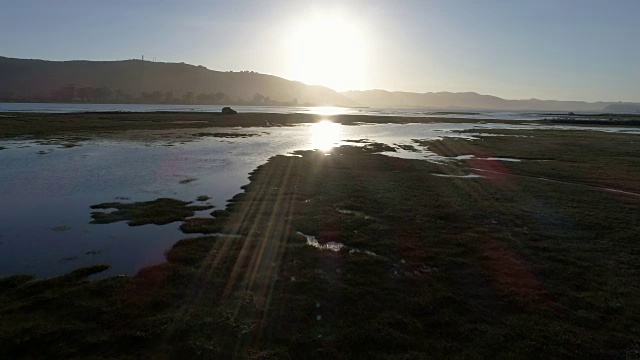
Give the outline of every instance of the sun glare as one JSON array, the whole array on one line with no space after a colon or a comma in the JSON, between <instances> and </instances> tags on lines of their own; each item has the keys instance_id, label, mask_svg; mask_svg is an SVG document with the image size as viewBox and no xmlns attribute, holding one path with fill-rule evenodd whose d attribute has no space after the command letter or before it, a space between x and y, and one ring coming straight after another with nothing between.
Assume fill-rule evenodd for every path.
<instances>
[{"instance_id":1,"label":"sun glare","mask_svg":"<svg viewBox=\"0 0 640 360\"><path fill-rule=\"evenodd\" d=\"M318 115L329 116L343 114L346 112L346 109L342 107L320 106L318 107L312 107L310 111L310 113Z\"/></svg>"},{"instance_id":2,"label":"sun glare","mask_svg":"<svg viewBox=\"0 0 640 360\"><path fill-rule=\"evenodd\" d=\"M323 120L310 126L311 138L311 145L313 149L317 149L321 151L328 151L334 147L340 141L341 133L341 125L327 120Z\"/></svg>"},{"instance_id":3,"label":"sun glare","mask_svg":"<svg viewBox=\"0 0 640 360\"><path fill-rule=\"evenodd\" d=\"M292 28L287 36L288 69L290 78L309 84L326 86L339 91L354 89L363 89L366 85L367 49L366 38L363 31L354 20L336 14L328 13L323 15L317 14L310 18L304 19Z\"/></svg>"}]
</instances>

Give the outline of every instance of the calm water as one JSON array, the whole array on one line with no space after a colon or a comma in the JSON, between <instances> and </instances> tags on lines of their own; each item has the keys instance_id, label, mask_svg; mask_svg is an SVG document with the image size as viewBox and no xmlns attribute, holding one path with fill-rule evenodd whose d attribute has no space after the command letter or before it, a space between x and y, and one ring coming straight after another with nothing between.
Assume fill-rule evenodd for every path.
<instances>
[{"instance_id":1,"label":"calm water","mask_svg":"<svg viewBox=\"0 0 640 360\"><path fill-rule=\"evenodd\" d=\"M449 109L430 109L408 108L404 109L370 108L317 107L264 106L232 106L240 112L263 113L301 113L327 115L348 114L363 115L422 117L446 117L478 119L525 120L539 120L557 115L557 112L500 111L486 110L475 110L453 111ZM221 112L222 106L214 105L174 105L152 104L67 104L45 103L0 103L0 112L45 112L54 113L100 111L125 111L136 112L169 111Z\"/></svg>"},{"instance_id":2,"label":"calm water","mask_svg":"<svg viewBox=\"0 0 640 360\"><path fill-rule=\"evenodd\" d=\"M0 165L0 276L22 273L31 273L41 277L58 275L83 266L106 263L113 267L101 275L133 274L142 267L163 261L165 252L177 241L188 236L178 230L179 222L162 226L152 225L129 227L125 222L110 224L90 224L90 205L126 198L130 201L146 201L165 196L193 202L198 195L210 196L208 203L220 208L248 182L248 173L272 156L298 150L318 148L327 149L350 139L367 139L397 146L398 152L387 155L436 161L447 161L424 148L417 152L404 151L396 145L410 145L413 139L432 139L450 136L469 136L454 131L478 128L527 128L535 125L477 124L401 124L345 126L334 124L317 124L292 127L272 127L241 129L221 129L225 132L255 133L259 136L234 139L182 137L190 140L182 142L175 134L150 131L149 134L164 134L166 140L131 140L103 139L83 141L79 147L67 148L55 145L42 145L32 140L0 140ZM185 184L179 182L188 178L196 180ZM197 215L207 216L208 210ZM607 132L613 129L598 128Z\"/></svg>"}]
</instances>

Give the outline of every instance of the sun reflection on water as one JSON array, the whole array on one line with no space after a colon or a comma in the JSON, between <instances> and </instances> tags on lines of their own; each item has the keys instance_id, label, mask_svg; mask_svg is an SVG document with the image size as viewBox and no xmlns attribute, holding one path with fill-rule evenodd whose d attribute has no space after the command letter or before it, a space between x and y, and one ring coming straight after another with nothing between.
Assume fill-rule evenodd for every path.
<instances>
[{"instance_id":1,"label":"sun reflection on water","mask_svg":"<svg viewBox=\"0 0 640 360\"><path fill-rule=\"evenodd\" d=\"M321 106L316 106L318 107L314 107L310 108L310 113L313 114L324 116L328 116L344 114L349 112L349 109L343 107Z\"/></svg>"},{"instance_id":2,"label":"sun reflection on water","mask_svg":"<svg viewBox=\"0 0 640 360\"><path fill-rule=\"evenodd\" d=\"M310 126L311 140L310 138L312 148L322 151L328 151L338 144L341 139L342 132L341 129L341 125L327 120L323 120Z\"/></svg>"}]
</instances>

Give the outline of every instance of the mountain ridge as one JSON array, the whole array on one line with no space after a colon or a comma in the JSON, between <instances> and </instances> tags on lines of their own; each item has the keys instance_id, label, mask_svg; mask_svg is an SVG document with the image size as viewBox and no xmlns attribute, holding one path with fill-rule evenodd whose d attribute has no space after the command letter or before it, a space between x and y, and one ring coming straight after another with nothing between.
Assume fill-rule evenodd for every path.
<instances>
[{"instance_id":1,"label":"mountain ridge","mask_svg":"<svg viewBox=\"0 0 640 360\"><path fill-rule=\"evenodd\" d=\"M358 104L329 88L315 85L307 85L300 82L288 80L276 76L246 71L242 72L223 72L183 63L168 63L139 60L95 61L80 60L62 61L53 61L34 59L23 59L0 57L0 93L11 93L12 97L23 98L35 97L44 99L51 98L52 93L70 85L76 88L107 88L113 91L120 90L135 99L142 97L144 93L160 92L164 94L169 93L181 100L187 93L198 94L225 93L227 102L253 101L258 98L276 102L286 102L302 104L357 106Z\"/></svg>"},{"instance_id":2,"label":"mountain ridge","mask_svg":"<svg viewBox=\"0 0 640 360\"><path fill-rule=\"evenodd\" d=\"M0 56L0 101L75 102L125 102L207 104L287 105L324 105L354 107L400 108L475 109L535 111L640 112L640 103L626 102L596 102L526 99L516 100L472 92L425 92L389 91L381 89L338 91L319 85L310 85L272 75L248 71L216 71L203 66L182 63L156 62L136 59L108 61L75 60L57 61L34 59L23 59Z\"/></svg>"},{"instance_id":3,"label":"mountain ridge","mask_svg":"<svg viewBox=\"0 0 640 360\"><path fill-rule=\"evenodd\" d=\"M635 109L640 106L640 103L620 102L608 102L600 101L596 102L574 101L529 99L518 100L506 99L491 95L479 94L475 92L430 92L420 93L401 91L390 91L379 89L373 90L361 90L340 92L344 95L366 106L375 107L402 108L440 108L501 110L538 111L579 111L596 112L609 110L615 112L619 109Z\"/></svg>"}]
</instances>

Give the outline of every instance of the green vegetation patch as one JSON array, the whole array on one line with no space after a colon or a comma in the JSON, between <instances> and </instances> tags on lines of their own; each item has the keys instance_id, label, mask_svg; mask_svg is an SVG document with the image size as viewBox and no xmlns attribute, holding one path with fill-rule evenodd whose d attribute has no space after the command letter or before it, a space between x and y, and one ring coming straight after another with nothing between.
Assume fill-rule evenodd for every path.
<instances>
[{"instance_id":1,"label":"green vegetation patch","mask_svg":"<svg viewBox=\"0 0 640 360\"><path fill-rule=\"evenodd\" d=\"M542 120L544 123L553 124L579 125L598 126L623 126L636 127L640 126L640 115L636 114L621 114L606 113L602 114L582 114L578 115L574 114L556 114L555 117Z\"/></svg>"},{"instance_id":2,"label":"green vegetation patch","mask_svg":"<svg viewBox=\"0 0 640 360\"><path fill-rule=\"evenodd\" d=\"M91 206L91 209L116 209L110 212L95 211L91 213L92 220L91 223L96 224L104 224L122 221L126 221L131 226L138 226L148 224L162 225L177 221L181 221L189 217L193 216L196 211L207 210L213 208L213 206L207 205L193 205L189 202L166 198L161 198L151 201L130 203L112 202L99 204Z\"/></svg>"},{"instance_id":3,"label":"green vegetation patch","mask_svg":"<svg viewBox=\"0 0 640 360\"><path fill-rule=\"evenodd\" d=\"M460 138L445 138L434 141L427 141L420 143L441 156L454 156L472 154L481 158L493 157L521 159L525 161L507 163L472 159L464 162L466 166L497 172L514 172L520 176L537 177L598 187L610 188L639 193L640 185L640 160L639 153L640 135L619 133L615 134L598 131L576 130L499 130L465 131L481 138L471 141Z\"/></svg>"},{"instance_id":4,"label":"green vegetation patch","mask_svg":"<svg viewBox=\"0 0 640 360\"><path fill-rule=\"evenodd\" d=\"M15 275L7 277L0 278L0 289L4 291L14 288L27 282L32 280L34 277L33 275L23 274Z\"/></svg>"},{"instance_id":5,"label":"green vegetation patch","mask_svg":"<svg viewBox=\"0 0 640 360\"><path fill-rule=\"evenodd\" d=\"M180 179L179 184L187 184L198 180L195 178L187 178L182 180L181 181Z\"/></svg>"},{"instance_id":6,"label":"green vegetation patch","mask_svg":"<svg viewBox=\"0 0 640 360\"><path fill-rule=\"evenodd\" d=\"M225 225L219 220L214 218L191 218L185 220L183 224L180 226L180 230L185 233L194 233L209 234L218 233L222 231Z\"/></svg>"},{"instance_id":7,"label":"green vegetation patch","mask_svg":"<svg viewBox=\"0 0 640 360\"><path fill-rule=\"evenodd\" d=\"M362 149L363 149L370 153L387 152L396 152L396 149L394 147L387 144L376 142L366 139L353 139L343 141L349 143L362 144Z\"/></svg>"},{"instance_id":8,"label":"green vegetation patch","mask_svg":"<svg viewBox=\"0 0 640 360\"><path fill-rule=\"evenodd\" d=\"M22 358L28 354L35 354L39 357L53 358L58 357L91 357L90 351L91 343L100 347L101 354L107 354L113 350L101 345L104 339L114 339L113 332L114 310L119 309L118 301L122 301L131 279L123 276L94 281L89 281L87 277L98 272L106 270L108 266L98 265L92 267L80 269L66 275L50 279L36 280L26 275L18 275L0 280L0 353L7 358Z\"/></svg>"},{"instance_id":9,"label":"green vegetation patch","mask_svg":"<svg viewBox=\"0 0 640 360\"><path fill-rule=\"evenodd\" d=\"M212 212L211 213L212 216L218 218L225 218L230 216L230 212L226 210L221 209L217 209Z\"/></svg>"},{"instance_id":10,"label":"green vegetation patch","mask_svg":"<svg viewBox=\"0 0 640 360\"><path fill-rule=\"evenodd\" d=\"M219 240L217 237L209 236L201 237L185 239L181 240L175 244L167 254L167 261L174 264L178 264L193 267L197 267L202 264L202 261L208 256L212 246L215 242Z\"/></svg>"},{"instance_id":11,"label":"green vegetation patch","mask_svg":"<svg viewBox=\"0 0 640 360\"><path fill-rule=\"evenodd\" d=\"M87 267L77 269L63 276L63 277L75 279L82 279L95 274L108 270L110 266L105 264L98 264L100 265L95 265Z\"/></svg>"},{"instance_id":12,"label":"green vegetation patch","mask_svg":"<svg viewBox=\"0 0 640 360\"><path fill-rule=\"evenodd\" d=\"M420 150L415 147L415 146L407 144L394 144L398 147L403 150L413 152L420 152Z\"/></svg>"}]
</instances>

